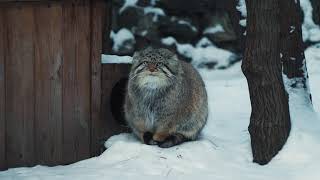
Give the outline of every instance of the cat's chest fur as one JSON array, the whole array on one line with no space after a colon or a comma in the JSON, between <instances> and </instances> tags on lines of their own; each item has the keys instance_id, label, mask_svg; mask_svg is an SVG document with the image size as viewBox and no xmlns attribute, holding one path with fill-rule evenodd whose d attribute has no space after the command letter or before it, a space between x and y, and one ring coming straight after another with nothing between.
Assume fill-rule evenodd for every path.
<instances>
[{"instance_id":1,"label":"cat's chest fur","mask_svg":"<svg viewBox=\"0 0 320 180\"><path fill-rule=\"evenodd\" d=\"M138 108L141 110L143 118L144 118L146 128L149 130L153 130L155 128L157 121L159 121L161 118L161 114L163 114L163 104L162 104L164 99L163 98L147 97L145 99L139 103Z\"/></svg>"}]
</instances>

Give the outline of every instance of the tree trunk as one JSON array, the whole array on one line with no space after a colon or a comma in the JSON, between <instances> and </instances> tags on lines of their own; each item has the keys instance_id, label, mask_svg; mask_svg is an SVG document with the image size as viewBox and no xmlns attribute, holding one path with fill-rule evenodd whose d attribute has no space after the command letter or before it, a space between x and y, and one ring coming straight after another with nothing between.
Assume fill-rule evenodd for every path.
<instances>
[{"instance_id":1,"label":"tree trunk","mask_svg":"<svg viewBox=\"0 0 320 180\"><path fill-rule=\"evenodd\" d=\"M283 72L286 76L287 81L288 85L292 88L296 88L303 89L305 92L306 101L311 101L311 95L309 90L308 79L308 75L306 65L306 61L304 53L303 40L302 38L301 17L299 13L300 9L300 4L299 0L295 1L287 0L279 0L279 9L286 9L286 11L281 11L280 16L280 51L281 55L280 56L283 63Z\"/></svg>"},{"instance_id":2,"label":"tree trunk","mask_svg":"<svg viewBox=\"0 0 320 180\"><path fill-rule=\"evenodd\" d=\"M313 18L314 22L318 25L320 25L320 1L318 0L310 0L311 3L313 8L313 13L312 11L313 15Z\"/></svg>"},{"instance_id":3,"label":"tree trunk","mask_svg":"<svg viewBox=\"0 0 320 180\"><path fill-rule=\"evenodd\" d=\"M288 103L288 96L284 87L282 75L282 66L280 58L280 20L279 16L280 12L278 0L246 0L247 10L247 37L243 63L242 64L242 70L246 77L248 83L252 109L250 120L249 131L251 138L253 161L262 165L266 164L281 150L287 139L290 131L291 126Z\"/></svg>"}]
</instances>

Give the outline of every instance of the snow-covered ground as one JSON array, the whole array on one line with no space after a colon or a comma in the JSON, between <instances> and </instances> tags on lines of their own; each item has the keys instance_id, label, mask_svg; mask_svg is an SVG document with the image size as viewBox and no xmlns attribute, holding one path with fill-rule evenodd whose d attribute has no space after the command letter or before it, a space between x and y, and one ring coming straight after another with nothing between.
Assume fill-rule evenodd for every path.
<instances>
[{"instance_id":1,"label":"snow-covered ground","mask_svg":"<svg viewBox=\"0 0 320 180\"><path fill-rule=\"evenodd\" d=\"M320 29L319 25L315 24L312 17L313 9L310 0L300 0L300 4L301 8L304 13L304 17L302 26L302 30L303 40L306 41L308 40L312 42L319 42L320 40Z\"/></svg>"},{"instance_id":2,"label":"snow-covered ground","mask_svg":"<svg viewBox=\"0 0 320 180\"><path fill-rule=\"evenodd\" d=\"M187 143L167 149L142 144L130 134L122 134L111 137L105 144L107 149L102 155L67 166L48 167L38 166L31 168L21 168L11 169L0 173L0 180L17 180L21 179L32 180L68 180L72 179L81 180L93 180L108 179L112 180L135 179L175 179L228 180L236 179L241 180L262 180L266 179L281 180L320 180L320 122L316 113L308 108L304 101L300 100L296 92L290 91L290 107L292 122L292 130L288 142L280 153L267 166L262 166L252 163L250 144L250 137L247 129L250 113L250 103L247 85L245 78L241 73L240 62L227 69L211 71L205 69L199 70L204 78L209 96L210 116L207 124L199 140ZM310 83L315 109L319 114L320 102L320 68L320 46L307 48L306 54L310 79Z\"/></svg>"}]
</instances>

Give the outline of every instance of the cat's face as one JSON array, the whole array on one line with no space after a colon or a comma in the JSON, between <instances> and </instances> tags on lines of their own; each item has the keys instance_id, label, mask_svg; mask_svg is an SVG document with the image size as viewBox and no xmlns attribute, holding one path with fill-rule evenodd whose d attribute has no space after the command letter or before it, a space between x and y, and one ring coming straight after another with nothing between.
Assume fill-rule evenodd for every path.
<instances>
[{"instance_id":1,"label":"cat's face","mask_svg":"<svg viewBox=\"0 0 320 180\"><path fill-rule=\"evenodd\" d=\"M173 83L179 70L179 61L175 55L170 51L166 49L156 49L148 48L136 53L133 57L133 63L130 75L130 79L136 83L141 87L147 87L145 88L155 89L163 87L168 86Z\"/></svg>"}]
</instances>

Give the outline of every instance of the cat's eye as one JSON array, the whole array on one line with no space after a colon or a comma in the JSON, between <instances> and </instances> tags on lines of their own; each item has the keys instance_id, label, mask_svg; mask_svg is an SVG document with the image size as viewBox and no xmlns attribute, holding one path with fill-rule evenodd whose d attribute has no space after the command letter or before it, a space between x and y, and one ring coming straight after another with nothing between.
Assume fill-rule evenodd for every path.
<instances>
[{"instance_id":1,"label":"cat's eye","mask_svg":"<svg viewBox=\"0 0 320 180\"><path fill-rule=\"evenodd\" d=\"M143 66L147 66L148 63L145 61L141 64L145 65Z\"/></svg>"},{"instance_id":2,"label":"cat's eye","mask_svg":"<svg viewBox=\"0 0 320 180\"><path fill-rule=\"evenodd\" d=\"M161 62L159 62L155 64L157 65L155 66L159 67L163 65L163 63Z\"/></svg>"}]
</instances>

